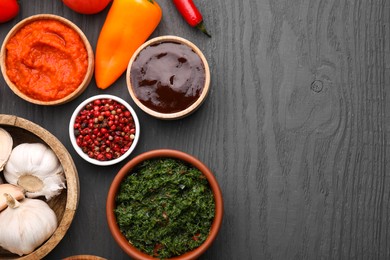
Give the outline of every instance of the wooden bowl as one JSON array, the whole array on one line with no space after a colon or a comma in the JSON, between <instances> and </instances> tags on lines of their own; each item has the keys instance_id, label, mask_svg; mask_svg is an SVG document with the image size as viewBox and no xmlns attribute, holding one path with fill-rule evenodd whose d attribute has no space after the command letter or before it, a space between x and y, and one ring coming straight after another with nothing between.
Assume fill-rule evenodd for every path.
<instances>
[{"instance_id":1,"label":"wooden bowl","mask_svg":"<svg viewBox=\"0 0 390 260\"><path fill-rule=\"evenodd\" d=\"M7 84L13 92L21 98L29 102L40 105L58 105L66 103L74 99L82 93L87 87L92 79L94 67L94 54L91 46L87 38L80 28L70 21L60 16L55 15L51 14L39 14L24 19L15 25L9 32L5 38L2 45L0 52L0 62L2 74ZM6 46L9 41L21 28L30 23L39 20L55 20L60 22L66 25L72 29L77 32L85 46L88 56L88 65L86 73L80 85L72 92L66 96L59 99L49 101L45 101L39 100L29 96L21 91L18 86L13 83L8 76L6 70L6 59L7 53Z\"/></svg>"},{"instance_id":2,"label":"wooden bowl","mask_svg":"<svg viewBox=\"0 0 390 260\"><path fill-rule=\"evenodd\" d=\"M196 45L189 41L181 37L168 35L169 36L162 36L154 38L146 42L137 49L133 55L128 65L126 75L126 79L128 90L133 100L139 108L141 108L143 111L152 116L160 119L167 120L180 119L189 115L198 109L205 100L209 92L210 86L210 71L207 60L201 51ZM196 101L186 108L182 110L174 112L160 112L155 109L149 107L142 102L141 102L134 89L132 82L132 69L133 65L136 61L140 53L147 48L151 46L155 46L165 42L171 42L175 43L182 44L189 47L193 52L199 56L200 60L203 65L204 69L204 82L203 89ZM165 67L160 69L155 69L160 73L162 71L170 71L174 72L175 67L167 67L165 64Z\"/></svg>"},{"instance_id":3,"label":"wooden bowl","mask_svg":"<svg viewBox=\"0 0 390 260\"><path fill-rule=\"evenodd\" d=\"M63 190L60 195L55 197L48 202L49 206L53 209L56 214L58 222L58 227L51 237L39 247L35 249L32 253L20 257L5 250L0 247L0 259L41 259L45 256L62 240L71 224L75 214L78 204L80 191L78 173L75 165L71 156L63 145L58 139L45 129L34 123L25 119L16 116L0 114L0 127L4 129L10 133L13 139L13 146L28 142L33 143L39 142L48 145L54 152L57 156L64 169L66 181L66 189Z\"/></svg>"},{"instance_id":4,"label":"wooden bowl","mask_svg":"<svg viewBox=\"0 0 390 260\"><path fill-rule=\"evenodd\" d=\"M215 216L210 230L209 235L203 244L191 251L169 259L174 260L189 260L196 259L202 255L211 245L215 239L222 223L223 215L223 200L220 188L216 179L208 167L196 158L186 153L180 151L168 149L160 149L146 152L139 155L131 160L123 166L115 177L109 189L106 205L106 212L109 229L115 240L122 249L131 257L135 259L144 260L157 259L142 252L132 245L121 232L117 223L114 211L116 207L116 197L122 182L134 167L147 160L159 158L175 158L187 163L199 169L207 179L214 196L215 206Z\"/></svg>"}]
</instances>

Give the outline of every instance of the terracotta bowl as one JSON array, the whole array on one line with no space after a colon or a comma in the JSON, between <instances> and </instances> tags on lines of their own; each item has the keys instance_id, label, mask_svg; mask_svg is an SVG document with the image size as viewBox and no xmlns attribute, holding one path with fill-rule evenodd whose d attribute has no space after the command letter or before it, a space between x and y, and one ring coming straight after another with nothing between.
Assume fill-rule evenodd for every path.
<instances>
[{"instance_id":1,"label":"terracotta bowl","mask_svg":"<svg viewBox=\"0 0 390 260\"><path fill-rule=\"evenodd\" d=\"M126 75L126 79L128 90L133 100L136 104L139 107L145 112L150 115L157 118L167 120L179 119L185 117L189 115L198 109L205 100L209 92L210 86L210 71L208 63L204 55L200 49L194 44L186 39L176 36L167 35L169 36L162 36L154 38L146 42L137 49L133 55L128 65ZM159 44L166 42L170 42L182 44L189 47L194 52L198 55L204 67L204 82L203 89L200 95L196 100L196 101L186 108L182 110L176 112L168 113L163 112L159 112L154 109L149 107L142 102L141 102L134 89L132 82L132 77L135 77L132 73L132 69L133 65L136 61L140 53L147 48L151 46L155 46ZM166 67L162 69L156 69L156 73L160 73L162 71L168 72L174 74L175 67ZM184 73L178 72L182 74Z\"/></svg>"},{"instance_id":2,"label":"terracotta bowl","mask_svg":"<svg viewBox=\"0 0 390 260\"><path fill-rule=\"evenodd\" d=\"M107 259L102 257L91 255L76 255L68 257L67 257L62 260L107 260Z\"/></svg>"},{"instance_id":3,"label":"terracotta bowl","mask_svg":"<svg viewBox=\"0 0 390 260\"><path fill-rule=\"evenodd\" d=\"M13 146L26 142L35 143L37 142L46 144L52 149L57 156L64 169L66 181L66 188L56 197L55 197L48 202L49 206L53 209L56 214L58 222L58 227L51 237L45 242L31 253L21 257L6 250L0 248L0 259L41 259L54 249L66 234L74 218L78 205L80 190L77 170L71 156L61 142L49 132L40 126L30 121L16 116L0 114L0 127L9 132L13 139Z\"/></svg>"},{"instance_id":4,"label":"terracotta bowl","mask_svg":"<svg viewBox=\"0 0 390 260\"><path fill-rule=\"evenodd\" d=\"M223 217L223 200L220 188L216 179L208 167L196 158L186 153L180 151L167 149L159 149L146 152L130 160L127 164L123 166L115 177L110 187L107 198L106 211L108 225L113 237L120 247L132 258L141 260L152 259L156 259L140 251L129 243L118 227L114 211L116 207L116 197L120 187L120 184L133 168L146 160L157 158L175 158L188 163L197 168L204 174L208 181L213 193L215 201L215 215L208 238L198 248L179 256L170 259L185 260L196 259L206 251L211 245L215 239L219 231Z\"/></svg>"},{"instance_id":5,"label":"terracotta bowl","mask_svg":"<svg viewBox=\"0 0 390 260\"><path fill-rule=\"evenodd\" d=\"M87 38L80 28L70 21L63 17L51 14L39 14L24 19L15 25L9 32L6 36L3 42L0 52L0 62L2 74L7 84L13 92L21 98L29 102L40 105L58 105L66 103L74 99L80 95L87 87L92 79L94 67L94 54L91 46ZM10 79L7 74L6 61L7 53L6 46L9 41L21 28L30 23L39 20L56 20L66 25L71 28L78 33L86 48L88 56L88 65L86 73L81 83L73 92L62 98L50 101L44 101L35 99L27 95L20 90Z\"/></svg>"},{"instance_id":6,"label":"terracotta bowl","mask_svg":"<svg viewBox=\"0 0 390 260\"><path fill-rule=\"evenodd\" d=\"M93 96L85 100L81 103L78 106L74 111L71 117L69 125L69 135L72 145L76 151L83 159L92 164L103 166L107 166L115 164L121 162L131 154L135 148L139 140L141 128L140 130L140 124L137 115L131 106L123 99L113 95L105 94ZM76 139L74 126L76 118L79 114L81 110L83 110L88 103L92 102L98 99L112 99L125 106L130 113L134 121L135 129L134 138L130 147L126 152L119 157L114 159L102 161L89 157L82 149L77 143Z\"/></svg>"}]
</instances>

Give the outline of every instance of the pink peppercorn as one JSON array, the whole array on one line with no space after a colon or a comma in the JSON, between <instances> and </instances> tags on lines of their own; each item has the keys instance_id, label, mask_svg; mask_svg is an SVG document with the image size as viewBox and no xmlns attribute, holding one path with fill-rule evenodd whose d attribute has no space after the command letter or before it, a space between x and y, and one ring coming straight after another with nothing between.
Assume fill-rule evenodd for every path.
<instances>
[{"instance_id":1,"label":"pink peppercorn","mask_svg":"<svg viewBox=\"0 0 390 260\"><path fill-rule=\"evenodd\" d=\"M110 99L97 99L87 104L77 115L73 126L77 145L91 158L101 161L105 161L115 159L121 156L128 150L132 143L134 138L130 137L136 132L134 120L130 112L126 107L114 100Z\"/></svg>"}]
</instances>

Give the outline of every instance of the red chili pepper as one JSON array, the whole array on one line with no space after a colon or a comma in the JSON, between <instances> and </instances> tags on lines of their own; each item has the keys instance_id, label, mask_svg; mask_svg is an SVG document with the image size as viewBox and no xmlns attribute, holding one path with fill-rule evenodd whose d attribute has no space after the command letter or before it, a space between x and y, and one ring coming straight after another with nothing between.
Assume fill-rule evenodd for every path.
<instances>
[{"instance_id":1,"label":"red chili pepper","mask_svg":"<svg viewBox=\"0 0 390 260\"><path fill-rule=\"evenodd\" d=\"M201 14L193 2L193 0L173 0L173 2L180 13L190 26L195 27L202 31L204 33L209 37L211 37L211 36L207 31L205 27L203 22L203 18Z\"/></svg>"},{"instance_id":2,"label":"red chili pepper","mask_svg":"<svg viewBox=\"0 0 390 260\"><path fill-rule=\"evenodd\" d=\"M198 234L196 234L191 238L195 241L197 241L200 237L200 233L196 233Z\"/></svg>"},{"instance_id":3,"label":"red chili pepper","mask_svg":"<svg viewBox=\"0 0 390 260\"><path fill-rule=\"evenodd\" d=\"M158 252L162 247L163 249L163 245L158 243L156 244L155 244L153 252L153 256L157 257L159 256L159 252Z\"/></svg>"}]
</instances>

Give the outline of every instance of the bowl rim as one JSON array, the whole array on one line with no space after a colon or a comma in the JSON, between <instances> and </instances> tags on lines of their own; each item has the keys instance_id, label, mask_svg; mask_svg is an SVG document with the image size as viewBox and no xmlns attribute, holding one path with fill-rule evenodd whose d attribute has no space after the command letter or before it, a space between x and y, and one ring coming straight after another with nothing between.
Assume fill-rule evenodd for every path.
<instances>
[{"instance_id":1,"label":"bowl rim","mask_svg":"<svg viewBox=\"0 0 390 260\"><path fill-rule=\"evenodd\" d=\"M186 260L195 259L204 253L211 245L214 241L220 229L222 222L224 210L222 193L218 183L215 177L209 168L205 164L195 157L187 153L178 150L170 149L157 149L145 152L135 157L122 167L114 178L109 189L106 202L106 213L109 229L113 237L120 247L131 257L142 260L153 259L157 259L140 251L135 247L130 244L120 230L116 223L116 218L113 210L115 207L115 199L122 181L135 166L146 160L157 158L175 158L188 163L197 168L206 176L213 193L215 201L215 216L208 236L204 243L197 248L182 255L170 258L172 260Z\"/></svg>"},{"instance_id":2,"label":"bowl rim","mask_svg":"<svg viewBox=\"0 0 390 260\"><path fill-rule=\"evenodd\" d=\"M88 86L92 79L94 68L94 55L92 47L88 39L82 30L74 23L66 18L58 15L52 14L37 14L25 18L12 27L5 37L0 50L0 64L2 74L7 84L12 91L18 96L28 102L39 105L45 105L49 106L56 105L60 105L71 101L80 95ZM20 91L19 89L9 78L6 71L5 58L6 60L6 46L9 40L23 27L28 24L40 20L56 20L63 23L77 32L85 46L88 56L88 64L86 73L83 80L79 86L71 93L63 98L51 101L43 101L34 99Z\"/></svg>"},{"instance_id":3,"label":"bowl rim","mask_svg":"<svg viewBox=\"0 0 390 260\"><path fill-rule=\"evenodd\" d=\"M73 147L80 157L81 157L88 162L95 165L104 166L108 166L113 165L122 161L130 155L136 147L139 140L141 131L138 117L136 113L129 103L123 99L117 96L109 94L99 94L90 97L85 100L79 104L73 112L69 122L69 136ZM88 157L88 155L83 152L81 148L77 145L76 140L74 133L73 123L76 117L80 111L84 108L86 104L97 99L112 99L124 105L130 112L133 118L135 125L136 130L135 135L133 142L128 150L124 154L117 158L112 160L106 161L99 161L95 159Z\"/></svg>"},{"instance_id":4,"label":"bowl rim","mask_svg":"<svg viewBox=\"0 0 390 260\"><path fill-rule=\"evenodd\" d=\"M4 125L23 129L33 134L42 140L53 150L60 162L66 170L64 172L66 180L66 184L67 198L62 219L58 223L58 225L55 231L51 237L29 254L21 256L19 259L41 259L52 251L56 247L66 234L71 225L76 213L78 207L80 195L80 187L79 178L76 166L70 154L60 140L47 130L39 125L27 119L13 115L0 114L0 125Z\"/></svg>"},{"instance_id":5,"label":"bowl rim","mask_svg":"<svg viewBox=\"0 0 390 260\"><path fill-rule=\"evenodd\" d=\"M82 254L80 255L74 255L61 259L64 260L106 260L108 259L98 256L94 255L90 255Z\"/></svg>"},{"instance_id":6,"label":"bowl rim","mask_svg":"<svg viewBox=\"0 0 390 260\"><path fill-rule=\"evenodd\" d=\"M151 39L147 41L140 46L136 50L129 61L126 73L126 80L127 88L129 92L131 97L138 107L146 113L154 117L165 120L169 120L180 119L189 115L196 111L205 100L210 90L210 80L211 82L210 70L208 62L202 51L193 43L185 38L173 35L163 35ZM197 100L191 105L185 109L181 111L173 113L163 113L153 110L146 106L139 100L134 92L131 82L131 68L133 63L143 49L150 45L161 42L168 42L166 41L176 42L187 45L189 47L199 56L204 65L205 71L205 83L201 94Z\"/></svg>"}]
</instances>

